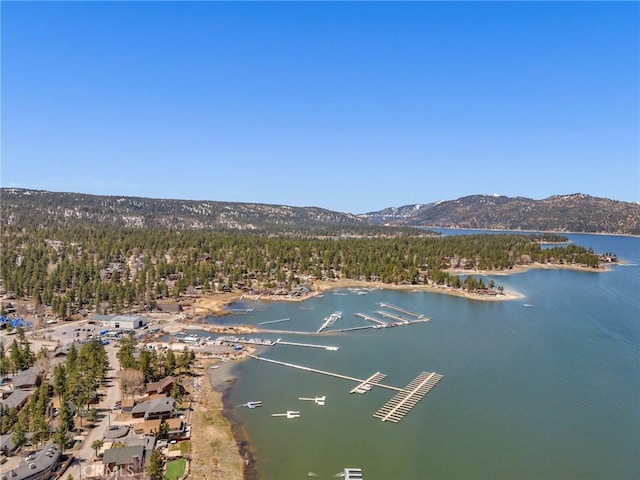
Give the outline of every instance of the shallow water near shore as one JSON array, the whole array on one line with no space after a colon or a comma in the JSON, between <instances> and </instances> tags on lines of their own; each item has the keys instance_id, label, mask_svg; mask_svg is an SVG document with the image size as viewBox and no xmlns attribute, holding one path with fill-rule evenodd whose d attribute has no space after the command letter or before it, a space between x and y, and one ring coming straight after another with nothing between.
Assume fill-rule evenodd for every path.
<instances>
[{"instance_id":1,"label":"shallow water near shore","mask_svg":"<svg viewBox=\"0 0 640 480\"><path fill-rule=\"evenodd\" d=\"M422 371L434 371L445 376L398 424L382 422L371 415L393 396L393 392L376 388L365 395L349 394L354 382L249 359L233 365L232 372L237 378L228 398L231 406L261 399L263 408L237 407L235 417L241 421L255 455L259 479L299 479L311 472L328 479L346 467L361 467L366 479L487 478L640 478L640 325L640 238L569 234L576 244L593 247L596 252L614 252L626 263L601 274L563 270L534 270L510 276L485 277L525 295L523 299L504 302L482 302L428 292L373 290L362 296L351 290L336 291L298 303L252 302L234 305L255 310L224 318L225 323L252 324L286 318L290 320L266 326L284 330L316 331L326 316L339 309L344 315L332 329L367 324L354 313L373 314L383 301L432 318L430 323L378 330L365 330L318 336L261 333L260 337L341 347L336 351L279 345L261 350L261 356L364 379L376 372L386 373L385 384L403 388ZM300 418L290 420L271 416L289 410L300 411ZM326 395L325 407L297 399Z\"/></svg>"}]
</instances>

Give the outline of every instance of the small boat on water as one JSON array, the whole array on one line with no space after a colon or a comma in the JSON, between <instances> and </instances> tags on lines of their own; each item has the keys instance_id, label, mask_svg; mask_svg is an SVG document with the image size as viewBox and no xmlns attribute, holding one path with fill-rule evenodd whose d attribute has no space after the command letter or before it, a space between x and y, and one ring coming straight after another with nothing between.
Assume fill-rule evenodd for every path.
<instances>
[{"instance_id":1,"label":"small boat on water","mask_svg":"<svg viewBox=\"0 0 640 480\"><path fill-rule=\"evenodd\" d=\"M249 409L253 409L257 407L262 407L262 401L250 401L246 403L239 406L244 407L248 407Z\"/></svg>"},{"instance_id":2,"label":"small boat on water","mask_svg":"<svg viewBox=\"0 0 640 480\"><path fill-rule=\"evenodd\" d=\"M532 304L523 304L524 307L532 308L536 306Z\"/></svg>"}]
</instances>

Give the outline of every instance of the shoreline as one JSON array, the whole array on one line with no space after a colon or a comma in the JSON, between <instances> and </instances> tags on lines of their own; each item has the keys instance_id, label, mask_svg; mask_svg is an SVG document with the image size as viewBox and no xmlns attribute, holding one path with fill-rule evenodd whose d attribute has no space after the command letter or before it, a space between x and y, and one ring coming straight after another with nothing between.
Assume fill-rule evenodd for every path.
<instances>
[{"instance_id":1,"label":"shoreline","mask_svg":"<svg viewBox=\"0 0 640 480\"><path fill-rule=\"evenodd\" d=\"M445 294L480 301L505 301L526 298L523 294L513 291L506 291L500 294L494 295L471 293L460 289L456 289L442 285L420 284L389 284L378 281L370 281L351 279L333 279L316 281L312 284L315 289L304 295L293 297L282 295L256 295L255 301L279 301L300 302L334 289L346 288L367 289L383 289L423 291ZM509 270L468 270L452 269L445 272L457 275L506 276L523 273L533 269L565 269L582 272L599 273L610 271L610 264L600 264L598 270L578 265L550 264L533 263L528 265L519 265ZM249 296L242 292L228 292L207 295L200 298L195 302L193 309L195 320L208 316L218 316L232 314L226 307L236 301Z\"/></svg>"},{"instance_id":2,"label":"shoreline","mask_svg":"<svg viewBox=\"0 0 640 480\"><path fill-rule=\"evenodd\" d=\"M314 283L314 290L303 296L297 297L273 296L258 295L258 301L302 301L316 297L326 292L336 289L346 288L365 290L380 289L422 291L444 294L472 300L487 301L505 301L526 298L522 293L506 290L504 294L492 296L475 294L445 286L429 285L401 285L387 284L350 279L334 279L336 280L318 281ZM237 455L242 463L242 480L258 480L258 459L243 425L234 415L234 406L230 404L229 399L236 377L226 381L223 387L215 386L207 373L206 375L210 390L220 395L222 406L217 414L227 426L235 442ZM215 294L199 299L193 306L194 318L191 323L196 323L206 316L219 316L233 314L225 307L238 300L243 299L246 295L241 292L229 292L221 294ZM533 264L524 266L519 266L507 271L485 271L481 270L467 271L448 271L460 275L485 275L504 276L526 272L533 269L566 269L597 273L611 270L605 265L596 270L574 265L555 265Z\"/></svg>"},{"instance_id":3,"label":"shoreline","mask_svg":"<svg viewBox=\"0 0 640 480\"><path fill-rule=\"evenodd\" d=\"M243 425L240 421L236 419L233 413L234 408L229 401L231 391L237 379L235 376L234 378L228 381L224 389L221 393L223 406L222 413L223 418L227 421L238 449L238 453L242 459L243 463L243 480L258 480L257 458L251 447L249 440Z\"/></svg>"}]
</instances>

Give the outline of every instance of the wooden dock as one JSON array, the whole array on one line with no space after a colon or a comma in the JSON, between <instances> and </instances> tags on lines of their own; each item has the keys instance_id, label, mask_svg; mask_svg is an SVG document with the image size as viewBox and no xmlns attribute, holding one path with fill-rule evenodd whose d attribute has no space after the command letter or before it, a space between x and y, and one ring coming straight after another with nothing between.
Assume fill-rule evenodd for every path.
<instances>
[{"instance_id":1,"label":"wooden dock","mask_svg":"<svg viewBox=\"0 0 640 480\"><path fill-rule=\"evenodd\" d=\"M377 372L359 384L350 391L351 394L355 393L362 394L366 394L371 389L372 385L377 384L385 378L386 378L386 374L384 374Z\"/></svg>"},{"instance_id":2,"label":"wooden dock","mask_svg":"<svg viewBox=\"0 0 640 480\"><path fill-rule=\"evenodd\" d=\"M248 355L254 359L298 369L343 379L359 383L367 383L370 385L379 387L400 392L403 392L402 388L387 385L372 381L373 380L368 381L344 375L303 366L275 360L253 355Z\"/></svg>"},{"instance_id":3,"label":"wooden dock","mask_svg":"<svg viewBox=\"0 0 640 480\"><path fill-rule=\"evenodd\" d=\"M434 372L423 372L407 385L403 391L397 394L388 402L376 412L373 416L384 422L389 421L397 423L437 384L443 376Z\"/></svg>"},{"instance_id":4,"label":"wooden dock","mask_svg":"<svg viewBox=\"0 0 640 480\"><path fill-rule=\"evenodd\" d=\"M398 423L444 376L433 372L422 372L404 388L400 388L380 383L387 376L379 372L375 373L366 379L359 379L345 375L334 373L312 368L252 355L249 356L254 359L298 369L352 381L359 383L350 393L366 394L373 387L378 387L396 391L396 395L378 410L373 416L384 422L388 421Z\"/></svg>"},{"instance_id":5,"label":"wooden dock","mask_svg":"<svg viewBox=\"0 0 640 480\"><path fill-rule=\"evenodd\" d=\"M361 468L346 468L343 470L343 474L338 476L343 476L345 480L362 480L364 479L363 475L362 470Z\"/></svg>"},{"instance_id":6,"label":"wooden dock","mask_svg":"<svg viewBox=\"0 0 640 480\"><path fill-rule=\"evenodd\" d=\"M291 319L289 318L284 318L282 319L273 320L269 321L266 321L258 323L258 325L264 325L278 323L288 321Z\"/></svg>"},{"instance_id":7,"label":"wooden dock","mask_svg":"<svg viewBox=\"0 0 640 480\"><path fill-rule=\"evenodd\" d=\"M362 313L355 313L354 315L358 317L376 324L381 325L386 325L386 322L372 316Z\"/></svg>"},{"instance_id":8,"label":"wooden dock","mask_svg":"<svg viewBox=\"0 0 640 480\"><path fill-rule=\"evenodd\" d=\"M381 310L374 312L384 317L403 324L407 324L410 322L406 318L387 312Z\"/></svg>"},{"instance_id":9,"label":"wooden dock","mask_svg":"<svg viewBox=\"0 0 640 480\"><path fill-rule=\"evenodd\" d=\"M283 341L279 339L275 343L279 345L283 345L296 346L314 348L321 348L330 351L336 351L340 348L336 346L332 346L313 344L294 342Z\"/></svg>"},{"instance_id":10,"label":"wooden dock","mask_svg":"<svg viewBox=\"0 0 640 480\"><path fill-rule=\"evenodd\" d=\"M382 302L382 303L377 304L380 306L384 308L389 308L405 314L408 315L421 319L427 317L423 314L417 313L392 304Z\"/></svg>"}]
</instances>

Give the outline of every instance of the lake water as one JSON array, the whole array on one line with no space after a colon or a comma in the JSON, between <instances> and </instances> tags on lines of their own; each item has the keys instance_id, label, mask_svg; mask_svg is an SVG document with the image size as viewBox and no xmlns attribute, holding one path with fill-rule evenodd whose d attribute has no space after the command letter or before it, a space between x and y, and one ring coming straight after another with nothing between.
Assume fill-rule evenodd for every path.
<instances>
[{"instance_id":1,"label":"lake water","mask_svg":"<svg viewBox=\"0 0 640 480\"><path fill-rule=\"evenodd\" d=\"M599 252L613 252L625 263L601 274L559 270L535 270L509 276L487 276L497 284L525 295L525 299L503 302L484 302L427 292L376 290L362 296L346 289L302 302L247 303L235 307L255 309L245 314L227 317L223 321L251 324L290 317L288 321L264 326L314 332L335 309L344 313L333 329L367 324L353 314L380 311L379 302L387 302L430 317L431 323L388 329L358 331L324 336L260 335L267 338L339 346L338 351L286 346L264 348L261 356L361 378L379 371L388 375L383 383L403 388L422 371L434 371L445 376L398 424L382 422L371 415L394 395L391 391L375 388L366 395L349 394L354 382L248 359L233 368L238 379L230 395L234 404L261 399L263 408L236 408L257 459L258 472L261 479L302 479L311 471L319 478L330 478L347 467L361 467L367 480L436 479L639 479L640 469L640 238L571 234L570 240ZM290 420L270 415L298 409L302 417ZM297 398L322 396L328 397L324 407Z\"/></svg>"}]
</instances>

